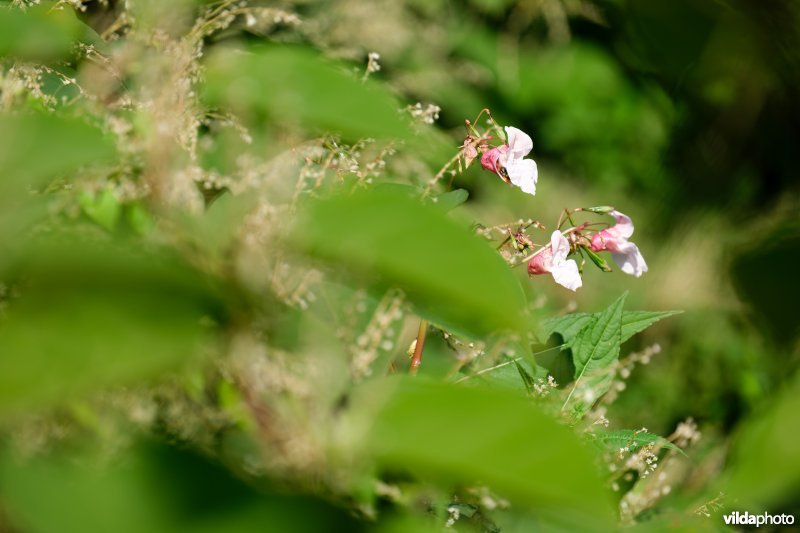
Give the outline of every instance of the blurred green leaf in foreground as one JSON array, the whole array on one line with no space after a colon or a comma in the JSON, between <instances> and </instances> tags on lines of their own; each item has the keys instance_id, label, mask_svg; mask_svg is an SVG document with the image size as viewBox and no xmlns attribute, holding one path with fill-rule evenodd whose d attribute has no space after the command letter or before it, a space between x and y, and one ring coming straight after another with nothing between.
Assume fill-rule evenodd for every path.
<instances>
[{"instance_id":1,"label":"blurred green leaf in foreground","mask_svg":"<svg viewBox=\"0 0 800 533\"><path fill-rule=\"evenodd\" d=\"M487 334L497 330L522 331L525 298L518 281L500 257L482 240L434 206L427 206L407 195L390 188L333 197L312 203L295 226L294 239L311 253L345 266L352 272L375 277L383 282L403 289L422 315L435 323L472 336Z\"/></svg>"},{"instance_id":2,"label":"blurred green leaf in foreground","mask_svg":"<svg viewBox=\"0 0 800 533\"><path fill-rule=\"evenodd\" d=\"M516 504L549 522L598 531L607 530L614 521L609 495L600 481L589 450L570 429L557 423L518 395L503 391L419 382L382 380L369 385L357 393L353 403L357 413L359 404L367 406L373 417L366 441L371 454L385 467L411 472L423 478L455 483L485 483Z\"/></svg>"},{"instance_id":3,"label":"blurred green leaf in foreground","mask_svg":"<svg viewBox=\"0 0 800 533\"><path fill-rule=\"evenodd\" d=\"M0 412L56 400L78 393L95 390L100 386L146 378L200 354L202 345L212 331L211 325L223 317L224 309L219 295L210 281L170 255L108 245L89 245L67 238L61 242L42 241L3 269L4 279L12 284L19 295L8 304L6 320L0 326Z\"/></svg>"},{"instance_id":4,"label":"blurred green leaf in foreground","mask_svg":"<svg viewBox=\"0 0 800 533\"><path fill-rule=\"evenodd\" d=\"M47 60L59 58L71 51L74 41L81 33L83 28L73 11L66 9L53 9L49 5L36 6L25 12L0 4L0 57L7 56L30 60Z\"/></svg>"},{"instance_id":5,"label":"blurred green leaf in foreground","mask_svg":"<svg viewBox=\"0 0 800 533\"><path fill-rule=\"evenodd\" d=\"M306 49L286 46L277 47L219 51L209 60L206 91L206 98L211 105L229 106L245 116L255 113L263 113L270 119L299 124L320 132L328 131L337 132L352 140L367 137L409 137L410 127L399 112L400 105L386 89L368 80L362 82L335 64Z\"/></svg>"}]
</instances>

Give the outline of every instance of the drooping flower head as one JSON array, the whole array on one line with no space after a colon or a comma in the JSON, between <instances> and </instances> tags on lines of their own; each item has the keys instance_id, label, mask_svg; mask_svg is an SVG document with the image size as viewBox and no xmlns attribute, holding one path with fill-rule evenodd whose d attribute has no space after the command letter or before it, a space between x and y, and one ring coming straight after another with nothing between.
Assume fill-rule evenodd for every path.
<instances>
[{"instance_id":1,"label":"drooping flower head","mask_svg":"<svg viewBox=\"0 0 800 533\"><path fill-rule=\"evenodd\" d=\"M532 149L533 145L530 136L515 127L505 127L508 143L492 148L484 152L481 158L481 164L485 169L495 173L505 181L518 187L528 194L535 195L538 176L537 164L531 159L524 158Z\"/></svg>"},{"instance_id":2,"label":"drooping flower head","mask_svg":"<svg viewBox=\"0 0 800 533\"><path fill-rule=\"evenodd\" d=\"M638 277L648 270L647 265L637 246L628 240L634 232L634 228L631 218L620 212L613 209L609 214L615 218L617 224L592 235L591 248L594 252L607 251L612 252L612 258L624 273Z\"/></svg>"},{"instance_id":3,"label":"drooping flower head","mask_svg":"<svg viewBox=\"0 0 800 533\"><path fill-rule=\"evenodd\" d=\"M556 230L552 233L550 245L546 247L531 259L528 265L528 274L537 275L551 273L555 281L566 288L575 291L583 285L576 261L566 258L570 251L569 243L562 233Z\"/></svg>"}]
</instances>

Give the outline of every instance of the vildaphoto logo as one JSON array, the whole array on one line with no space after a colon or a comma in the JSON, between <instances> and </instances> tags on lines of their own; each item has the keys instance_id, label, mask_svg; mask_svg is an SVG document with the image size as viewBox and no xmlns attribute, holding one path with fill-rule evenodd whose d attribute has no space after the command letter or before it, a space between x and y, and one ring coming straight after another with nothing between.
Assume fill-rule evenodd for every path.
<instances>
[{"instance_id":1,"label":"vildaphoto logo","mask_svg":"<svg viewBox=\"0 0 800 533\"><path fill-rule=\"evenodd\" d=\"M757 514L751 514L748 512L741 513L737 511L722 516L726 525L754 525L757 527L764 525L790 525L794 524L795 520L794 516L789 514L782 514L770 515L769 513Z\"/></svg>"}]
</instances>

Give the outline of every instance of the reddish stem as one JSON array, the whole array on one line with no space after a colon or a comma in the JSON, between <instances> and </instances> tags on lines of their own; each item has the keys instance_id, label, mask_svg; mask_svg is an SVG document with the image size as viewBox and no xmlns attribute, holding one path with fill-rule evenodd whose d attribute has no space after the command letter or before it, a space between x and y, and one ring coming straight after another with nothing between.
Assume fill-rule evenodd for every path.
<instances>
[{"instance_id":1,"label":"reddish stem","mask_svg":"<svg viewBox=\"0 0 800 533\"><path fill-rule=\"evenodd\" d=\"M416 375L422 360L422 356L427 332L428 324L426 320L422 319L420 322L416 343L409 370L410 374Z\"/></svg>"}]
</instances>

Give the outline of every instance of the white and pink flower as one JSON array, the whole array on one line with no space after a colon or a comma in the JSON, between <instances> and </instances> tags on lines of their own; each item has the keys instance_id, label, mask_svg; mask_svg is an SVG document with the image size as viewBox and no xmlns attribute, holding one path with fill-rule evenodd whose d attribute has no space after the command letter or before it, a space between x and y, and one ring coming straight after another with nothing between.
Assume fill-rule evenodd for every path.
<instances>
[{"instance_id":1,"label":"white and pink flower","mask_svg":"<svg viewBox=\"0 0 800 533\"><path fill-rule=\"evenodd\" d=\"M649 270L647 265L637 246L628 240L634 232L634 228L631 218L620 212L613 209L609 214L616 219L616 225L592 235L591 248L594 252L608 251L612 253L612 258L624 273L638 277Z\"/></svg>"},{"instance_id":2,"label":"white and pink flower","mask_svg":"<svg viewBox=\"0 0 800 533\"><path fill-rule=\"evenodd\" d=\"M582 281L577 264L573 259L566 259L570 251L570 244L560 231L554 231L551 236L550 246L545 248L530 259L528 266L528 273L532 275L551 274L556 282L570 290L575 291L582 286Z\"/></svg>"},{"instance_id":3,"label":"white and pink flower","mask_svg":"<svg viewBox=\"0 0 800 533\"><path fill-rule=\"evenodd\" d=\"M507 144L492 148L484 152L481 158L481 164L485 169L495 173L508 183L515 185L528 194L535 195L538 176L537 164L531 159L525 159L532 149L533 145L530 136L515 127L505 127L507 138Z\"/></svg>"}]
</instances>

